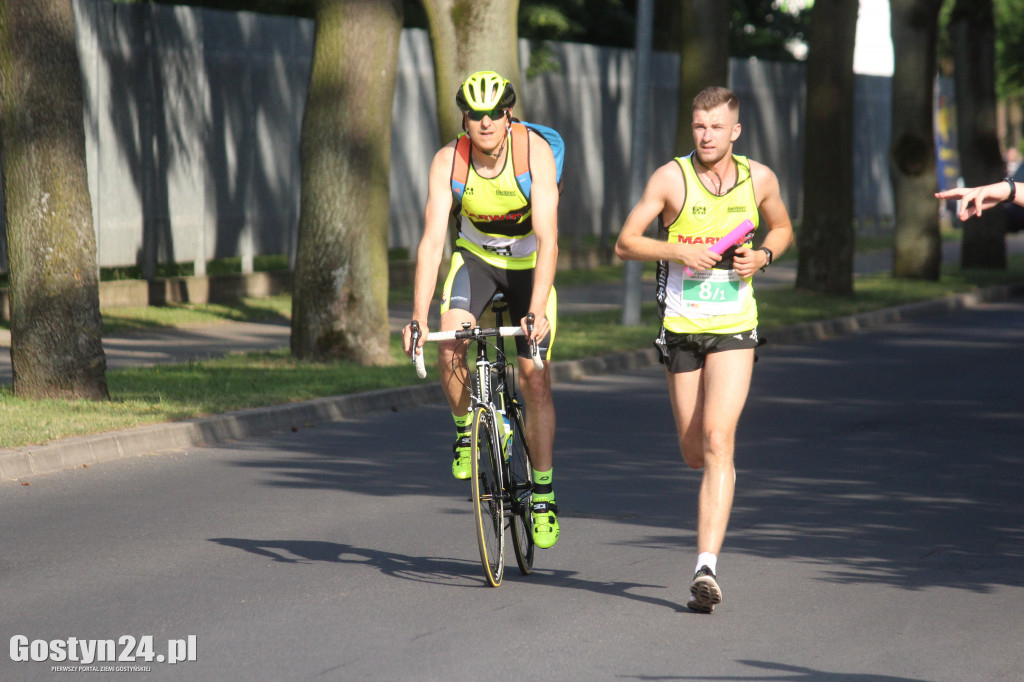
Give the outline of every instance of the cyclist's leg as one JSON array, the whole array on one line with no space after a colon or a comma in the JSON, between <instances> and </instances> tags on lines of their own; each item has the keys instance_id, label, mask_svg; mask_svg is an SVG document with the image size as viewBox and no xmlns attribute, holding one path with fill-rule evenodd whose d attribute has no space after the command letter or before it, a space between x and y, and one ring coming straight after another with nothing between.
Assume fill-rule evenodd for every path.
<instances>
[{"instance_id":1,"label":"cyclist's leg","mask_svg":"<svg viewBox=\"0 0 1024 682\"><path fill-rule=\"evenodd\" d=\"M465 384L467 375L466 352L468 343L463 340L439 341L439 371L443 390L447 398L453 414L467 414L469 410L469 394ZM451 309L441 315L441 331L460 330L464 323L475 324L476 318L467 311L459 309Z\"/></svg>"},{"instance_id":2,"label":"cyclist's leg","mask_svg":"<svg viewBox=\"0 0 1024 682\"><path fill-rule=\"evenodd\" d=\"M532 532L534 541L538 547L547 548L555 544L560 534L553 485L553 447L556 423L555 413L551 392L550 358L552 345L557 325L557 295L553 287L545 313L551 326L549 334L538 345L545 362L543 370L537 370L529 359L529 345L526 339L517 337L520 373L520 384L527 410L527 437L533 471L534 489L532 508L533 516ZM528 286L524 286L524 278L511 277L511 291L510 311L515 321L519 320L528 312L529 296L532 290L532 271L523 272L529 275Z\"/></svg>"},{"instance_id":3,"label":"cyclist's leg","mask_svg":"<svg viewBox=\"0 0 1024 682\"><path fill-rule=\"evenodd\" d=\"M557 515L558 510L553 485L553 445L555 429L555 415L550 386L550 368L546 363L543 370L537 370L530 361L520 357L521 384L528 415L526 422L527 441L530 445L530 455L534 485L531 505L532 521L531 531L534 544L543 549L553 546L559 538L560 530Z\"/></svg>"},{"instance_id":4,"label":"cyclist's leg","mask_svg":"<svg viewBox=\"0 0 1024 682\"><path fill-rule=\"evenodd\" d=\"M551 328L548 334L538 345L541 355L545 361L543 370L537 371L530 359L529 342L523 337L516 337L516 343L520 376L520 385L527 408L527 436L533 468L538 471L549 471L553 464L553 446L555 431L555 414L551 391L550 357L557 326L557 294L553 286L545 312ZM509 272L509 289L505 292L509 302L509 308L513 323L517 324L528 311L529 297L532 290L532 271Z\"/></svg>"},{"instance_id":5,"label":"cyclist's leg","mask_svg":"<svg viewBox=\"0 0 1024 682\"><path fill-rule=\"evenodd\" d=\"M472 424L469 393L467 387L468 372L466 358L467 341L439 342L439 370L442 387L450 406L457 433L453 449L452 473L456 479L467 479L470 475L470 431ZM476 261L462 252L456 252L452 258L451 269L444 284L441 307L441 331L461 330L463 323L475 324L491 295L482 296L494 286L477 266Z\"/></svg>"},{"instance_id":6,"label":"cyclist's leg","mask_svg":"<svg viewBox=\"0 0 1024 682\"><path fill-rule=\"evenodd\" d=\"M556 423L553 401L551 394L551 381L549 365L545 364L544 370L538 370L526 358L519 358L520 374L520 386L526 404L527 420L527 438L530 445L531 464L536 471L549 471L553 464L553 446Z\"/></svg>"}]
</instances>

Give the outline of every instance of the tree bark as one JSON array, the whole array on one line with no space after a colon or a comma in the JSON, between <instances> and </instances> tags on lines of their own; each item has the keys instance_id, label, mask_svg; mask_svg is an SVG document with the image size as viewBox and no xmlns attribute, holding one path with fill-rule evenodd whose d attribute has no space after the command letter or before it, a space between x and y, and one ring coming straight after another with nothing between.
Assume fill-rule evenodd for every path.
<instances>
[{"instance_id":1,"label":"tree bark","mask_svg":"<svg viewBox=\"0 0 1024 682\"><path fill-rule=\"evenodd\" d=\"M937 186L937 175L934 138L933 97L937 60L936 52L938 15L943 0L891 0L891 29L894 51L892 142L890 161L896 216L893 275L901 278L938 280L941 272L941 250L937 204L933 196Z\"/></svg>"},{"instance_id":2,"label":"tree bark","mask_svg":"<svg viewBox=\"0 0 1024 682\"><path fill-rule=\"evenodd\" d=\"M524 118L525 107L519 61L517 23L519 0L423 0L429 24L434 61L439 127L439 144L446 144L462 132L462 118L454 100L458 87L467 76L479 70L494 70L510 80L515 88L518 100L515 110L517 117Z\"/></svg>"},{"instance_id":3,"label":"tree bark","mask_svg":"<svg viewBox=\"0 0 1024 682\"><path fill-rule=\"evenodd\" d=\"M0 154L2 158L10 277L11 353L15 395L28 399L108 399L99 302L97 254L87 179L82 86L71 0L6 0L0 4Z\"/></svg>"},{"instance_id":4,"label":"tree bark","mask_svg":"<svg viewBox=\"0 0 1024 682\"><path fill-rule=\"evenodd\" d=\"M992 0L958 0L951 16L949 30L954 56L954 73L956 93L957 128L961 169L966 186L975 186L993 183L1005 176L1005 165L1001 154L997 130L995 70L995 30ZM1007 268L1006 231L1006 214L1000 210L992 210L964 222L961 261L962 268L984 268L1003 269Z\"/></svg>"},{"instance_id":5,"label":"tree bark","mask_svg":"<svg viewBox=\"0 0 1024 682\"><path fill-rule=\"evenodd\" d=\"M364 365L391 365L387 305L388 281L389 173L392 111L402 17L401 0L317 0L313 62L301 133L301 190L298 246L294 279L291 350L296 358L315 360L344 359Z\"/></svg>"},{"instance_id":6,"label":"tree bark","mask_svg":"<svg viewBox=\"0 0 1024 682\"><path fill-rule=\"evenodd\" d=\"M680 60L677 129L675 147L675 155L682 156L693 150L692 120L692 101L700 91L709 86L727 87L729 74L729 32L730 10L729 3L718 0L679 0L672 5L679 13L679 48Z\"/></svg>"},{"instance_id":7,"label":"tree bark","mask_svg":"<svg viewBox=\"0 0 1024 682\"><path fill-rule=\"evenodd\" d=\"M807 99L803 221L799 234L799 257L796 287L818 292L837 295L851 295L853 291L854 230L853 225L853 140L854 82L853 59L858 9L858 0L835 0L816 4L813 10L807 64Z\"/></svg>"}]
</instances>

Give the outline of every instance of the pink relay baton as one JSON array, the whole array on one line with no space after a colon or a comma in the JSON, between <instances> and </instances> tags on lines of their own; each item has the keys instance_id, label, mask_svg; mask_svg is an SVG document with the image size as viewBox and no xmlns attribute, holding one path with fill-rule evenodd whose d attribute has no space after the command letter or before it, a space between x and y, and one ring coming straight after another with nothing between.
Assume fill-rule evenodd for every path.
<instances>
[{"instance_id":1,"label":"pink relay baton","mask_svg":"<svg viewBox=\"0 0 1024 682\"><path fill-rule=\"evenodd\" d=\"M712 251L720 255L729 248L744 241L748 235L756 229L751 220L747 219L713 245L707 248ZM692 272L688 266L685 268L687 275L692 276Z\"/></svg>"}]
</instances>

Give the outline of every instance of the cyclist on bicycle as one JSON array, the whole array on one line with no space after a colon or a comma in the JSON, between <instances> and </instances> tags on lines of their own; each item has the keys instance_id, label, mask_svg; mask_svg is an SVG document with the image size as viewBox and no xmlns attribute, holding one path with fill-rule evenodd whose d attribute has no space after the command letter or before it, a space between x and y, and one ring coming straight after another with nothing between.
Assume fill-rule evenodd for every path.
<instances>
[{"instance_id":1,"label":"cyclist on bicycle","mask_svg":"<svg viewBox=\"0 0 1024 682\"><path fill-rule=\"evenodd\" d=\"M456 102L463 114L463 129L471 141L468 177L460 193L454 191L453 177L457 140L438 150L430 167L424 231L418 250L412 319L419 321L424 340L427 334L428 312L444 250L451 215L461 216L460 229L441 301L441 331L459 330L464 323L476 324L497 291L504 293L512 319L520 320L525 332L527 313L535 314L535 325L528 337L516 337L518 357L529 358L529 340L536 340L544 358L549 358L555 329L556 296L553 284L557 259L557 209L559 197L553 151L539 134L529 131L528 161L533 183L524 190L513 171L511 128L516 95L511 82L492 71L480 71L469 76L456 92ZM527 429L534 483L532 536L537 547L546 548L556 543L559 533L552 479L552 455L555 427L549 364L545 361L543 370L536 370L531 362L520 362L520 385L528 411ZM452 471L457 480L470 478L471 425L470 402L467 386L466 342L454 341L439 344L441 381L457 428ZM410 325L403 329L405 353L412 355Z\"/></svg>"}]
</instances>

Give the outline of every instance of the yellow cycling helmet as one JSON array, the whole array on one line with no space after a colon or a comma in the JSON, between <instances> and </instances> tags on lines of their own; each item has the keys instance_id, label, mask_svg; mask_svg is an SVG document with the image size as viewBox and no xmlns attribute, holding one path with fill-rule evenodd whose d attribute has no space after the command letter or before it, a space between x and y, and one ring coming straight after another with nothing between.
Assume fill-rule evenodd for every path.
<instances>
[{"instance_id":1,"label":"yellow cycling helmet","mask_svg":"<svg viewBox=\"0 0 1024 682\"><path fill-rule=\"evenodd\" d=\"M516 101L516 94L510 81L493 71L479 71L469 76L461 85L456 95L456 102L461 111L469 111L488 112L498 109L507 109L513 107Z\"/></svg>"}]
</instances>

